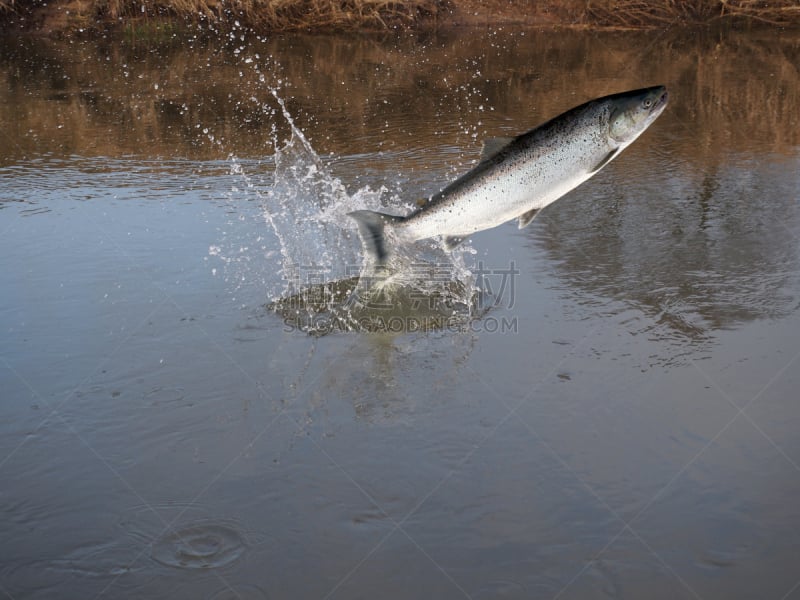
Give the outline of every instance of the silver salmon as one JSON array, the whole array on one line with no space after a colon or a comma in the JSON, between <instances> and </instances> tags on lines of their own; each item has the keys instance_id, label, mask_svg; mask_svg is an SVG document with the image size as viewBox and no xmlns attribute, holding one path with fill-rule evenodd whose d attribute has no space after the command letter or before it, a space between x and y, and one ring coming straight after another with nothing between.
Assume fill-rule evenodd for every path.
<instances>
[{"instance_id":1,"label":"silver salmon","mask_svg":"<svg viewBox=\"0 0 800 600\"><path fill-rule=\"evenodd\" d=\"M476 166L430 198L417 210L405 217L364 210L348 213L357 223L364 251L378 265L384 265L390 257L392 244L442 236L446 249L452 249L473 233L495 227L516 217L520 228L527 226L541 210L600 171L646 130L664 110L668 101L668 93L663 85L605 96L582 104L521 135L486 145L482 159Z\"/></svg>"}]
</instances>

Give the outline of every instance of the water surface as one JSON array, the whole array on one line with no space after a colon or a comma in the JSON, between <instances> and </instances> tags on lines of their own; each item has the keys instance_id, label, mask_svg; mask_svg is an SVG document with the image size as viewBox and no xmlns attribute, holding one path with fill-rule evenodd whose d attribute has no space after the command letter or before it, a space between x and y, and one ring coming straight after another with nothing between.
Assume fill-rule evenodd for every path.
<instances>
[{"instance_id":1,"label":"water surface","mask_svg":"<svg viewBox=\"0 0 800 600\"><path fill-rule=\"evenodd\" d=\"M794 598L800 591L797 561L800 481L797 396L800 349L800 37L774 30L642 34L473 30L427 36L191 39L155 44L126 40L48 42L20 39L0 41L0 390L0 591L9 598L669 598ZM524 231L512 223L478 234L452 256L431 244L418 249L421 277L480 291L479 306L452 326L395 332L302 331L303 323L268 308L298 289L358 275L362 256L347 210L374 207L403 212L473 165L486 137L514 135L592 97L653 84L669 86L671 106L646 133L600 174L546 210Z\"/></svg>"}]
</instances>

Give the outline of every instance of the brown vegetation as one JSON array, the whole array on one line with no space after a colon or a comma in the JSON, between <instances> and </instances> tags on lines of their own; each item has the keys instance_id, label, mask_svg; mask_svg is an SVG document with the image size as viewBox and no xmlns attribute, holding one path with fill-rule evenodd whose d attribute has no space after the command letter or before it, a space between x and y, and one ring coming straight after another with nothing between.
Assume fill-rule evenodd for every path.
<instances>
[{"instance_id":1,"label":"brown vegetation","mask_svg":"<svg viewBox=\"0 0 800 600\"><path fill-rule=\"evenodd\" d=\"M167 20L192 23L203 22L225 27L240 25L262 31L384 29L455 24L517 23L527 25L548 25L617 28L650 28L676 24L704 24L733 19L746 19L784 26L800 24L800 0L542 0L534 3L526 0L55 0L45 3L28 0L0 0L0 23L36 29L63 31L82 29L144 27Z\"/></svg>"},{"instance_id":2,"label":"brown vegetation","mask_svg":"<svg viewBox=\"0 0 800 600\"><path fill-rule=\"evenodd\" d=\"M614 0L601 0L585 3L585 22L595 25L632 28L659 27L674 24L707 24L723 19L750 19L778 25L796 24L800 19L800 2L795 0Z\"/></svg>"},{"instance_id":3,"label":"brown vegetation","mask_svg":"<svg viewBox=\"0 0 800 600\"><path fill-rule=\"evenodd\" d=\"M105 0L106 12L112 19L135 16L142 11L155 15L171 15L192 19L204 19L214 22L232 22L239 19L242 24L261 30L324 29L349 29L357 27L374 28L386 28L396 24L410 25L421 18L437 14L438 0L236 0L232 3L221 0L147 0L143 3L139 0Z\"/></svg>"},{"instance_id":4,"label":"brown vegetation","mask_svg":"<svg viewBox=\"0 0 800 600\"><path fill-rule=\"evenodd\" d=\"M27 23L35 28L66 30L78 28L144 27L152 20L161 25L164 19L187 23L203 22L228 29L239 25L261 31L381 29L413 26L425 20L435 19L444 5L444 0L58 0L45 7L29 0L0 0L0 17L4 16L7 22Z\"/></svg>"}]
</instances>

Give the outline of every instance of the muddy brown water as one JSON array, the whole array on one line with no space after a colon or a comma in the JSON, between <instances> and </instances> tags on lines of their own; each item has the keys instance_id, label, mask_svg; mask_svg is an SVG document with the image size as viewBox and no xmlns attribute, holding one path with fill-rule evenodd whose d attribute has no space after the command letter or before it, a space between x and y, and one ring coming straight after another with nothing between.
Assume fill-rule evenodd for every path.
<instances>
[{"instance_id":1,"label":"muddy brown water","mask_svg":"<svg viewBox=\"0 0 800 600\"><path fill-rule=\"evenodd\" d=\"M481 29L423 36L254 38L43 42L25 38L0 41L0 571L0 596L11 598L722 598L799 598L800 440L800 36L776 30L624 33L548 32ZM664 115L614 163L519 231L514 222L476 235L456 254L461 276L481 283L481 309L451 324L414 329L414 302L379 331L303 331L299 321L269 309L293 287L351 278L361 265L358 244L346 220L316 218L354 207L409 204L434 192L476 161L483 138L517 134L593 96L666 83L672 98ZM432 248L421 274L435 280L442 251ZM292 131L287 114L309 141L282 146Z\"/></svg>"}]
</instances>

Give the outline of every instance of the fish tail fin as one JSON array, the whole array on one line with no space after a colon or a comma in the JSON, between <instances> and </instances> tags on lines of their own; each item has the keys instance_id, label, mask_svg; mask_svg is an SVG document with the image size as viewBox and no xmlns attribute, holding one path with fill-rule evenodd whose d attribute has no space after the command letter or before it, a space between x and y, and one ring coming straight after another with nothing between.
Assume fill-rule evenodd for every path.
<instances>
[{"instance_id":1,"label":"fish tail fin","mask_svg":"<svg viewBox=\"0 0 800 600\"><path fill-rule=\"evenodd\" d=\"M385 233L386 224L398 223L404 221L405 217L386 214L368 210L359 210L347 214L357 222L364 252L375 261L376 265L384 266L389 256L389 249Z\"/></svg>"}]
</instances>

